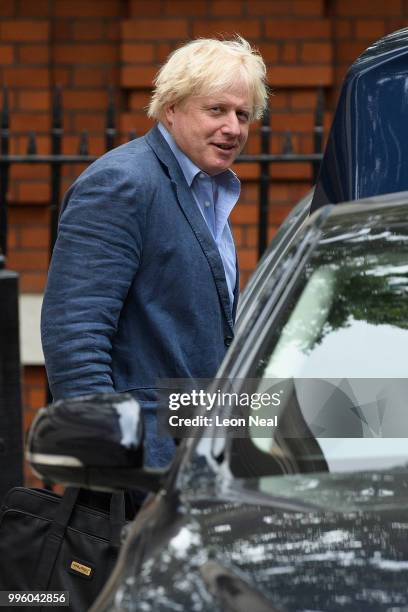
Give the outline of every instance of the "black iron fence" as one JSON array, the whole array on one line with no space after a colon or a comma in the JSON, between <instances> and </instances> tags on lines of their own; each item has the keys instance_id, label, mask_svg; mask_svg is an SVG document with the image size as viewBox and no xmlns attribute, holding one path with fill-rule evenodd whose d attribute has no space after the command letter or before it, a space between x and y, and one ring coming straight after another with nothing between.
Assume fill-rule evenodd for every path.
<instances>
[{"instance_id":1,"label":"black iron fence","mask_svg":"<svg viewBox=\"0 0 408 612\"><path fill-rule=\"evenodd\" d=\"M12 164L46 164L51 168L50 225L50 256L56 239L61 191L62 169L65 164L91 163L97 156L89 154L88 135L85 130L79 135L78 152L74 155L66 155L62 153L63 135L62 121L63 117L62 95L61 88L57 87L53 93L52 120L50 135L51 153L47 155L37 154L36 132L32 131L28 134L26 154L10 154L10 121L9 96L7 88L3 88L3 102L1 112L0 145L0 253L7 254L7 238L8 220L7 195L9 184L10 168ZM260 132L260 155L241 154L235 162L257 163L260 169L258 215L258 253L260 257L267 246L268 238L268 221L269 213L268 188L271 180L270 163L306 163L312 166L313 183L315 183L322 156L323 130L323 109L324 105L323 90L319 90L315 112L313 133L314 153L304 154L294 153L291 131L286 131L281 154L271 154L271 145L270 110L266 112L262 120ZM115 109L113 92L110 88L106 112L105 143L105 150L113 148L118 135L115 123ZM128 135L131 140L136 137L136 132L132 131Z\"/></svg>"}]
</instances>

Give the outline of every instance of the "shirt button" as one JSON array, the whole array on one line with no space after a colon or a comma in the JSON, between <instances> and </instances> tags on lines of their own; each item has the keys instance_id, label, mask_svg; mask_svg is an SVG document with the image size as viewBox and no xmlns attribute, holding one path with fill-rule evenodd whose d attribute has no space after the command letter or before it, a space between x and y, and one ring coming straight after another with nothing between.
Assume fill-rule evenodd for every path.
<instances>
[{"instance_id":1,"label":"shirt button","mask_svg":"<svg viewBox=\"0 0 408 612\"><path fill-rule=\"evenodd\" d=\"M231 344L233 340L233 337L231 336L226 336L224 339L224 343L226 347L229 347Z\"/></svg>"},{"instance_id":2,"label":"shirt button","mask_svg":"<svg viewBox=\"0 0 408 612\"><path fill-rule=\"evenodd\" d=\"M205 207L208 208L211 206L211 202L209 201L205 201Z\"/></svg>"}]
</instances>

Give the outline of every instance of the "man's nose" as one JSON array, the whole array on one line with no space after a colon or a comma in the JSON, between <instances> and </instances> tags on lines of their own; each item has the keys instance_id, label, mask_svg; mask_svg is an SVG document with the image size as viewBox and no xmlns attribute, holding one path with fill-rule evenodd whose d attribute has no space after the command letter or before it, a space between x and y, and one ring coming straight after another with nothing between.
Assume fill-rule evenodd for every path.
<instances>
[{"instance_id":1,"label":"man's nose","mask_svg":"<svg viewBox=\"0 0 408 612\"><path fill-rule=\"evenodd\" d=\"M235 112L232 111L226 115L224 124L223 129L224 133L229 134L237 137L240 133L240 126L238 118Z\"/></svg>"}]
</instances>

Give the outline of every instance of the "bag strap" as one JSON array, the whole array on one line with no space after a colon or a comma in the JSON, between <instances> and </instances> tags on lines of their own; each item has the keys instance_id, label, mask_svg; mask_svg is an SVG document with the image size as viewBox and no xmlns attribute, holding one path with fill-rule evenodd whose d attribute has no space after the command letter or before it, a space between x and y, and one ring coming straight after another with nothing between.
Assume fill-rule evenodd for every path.
<instances>
[{"instance_id":1,"label":"bag strap","mask_svg":"<svg viewBox=\"0 0 408 612\"><path fill-rule=\"evenodd\" d=\"M35 575L34 585L37 590L46 590L48 586L59 551L64 537L65 531L69 521L79 493L79 488L68 487L64 493L58 506L54 519L46 536Z\"/></svg>"},{"instance_id":2,"label":"bag strap","mask_svg":"<svg viewBox=\"0 0 408 612\"><path fill-rule=\"evenodd\" d=\"M119 548L121 543L121 531L125 521L125 496L123 492L119 492L111 494L110 507L110 545L114 548Z\"/></svg>"}]
</instances>

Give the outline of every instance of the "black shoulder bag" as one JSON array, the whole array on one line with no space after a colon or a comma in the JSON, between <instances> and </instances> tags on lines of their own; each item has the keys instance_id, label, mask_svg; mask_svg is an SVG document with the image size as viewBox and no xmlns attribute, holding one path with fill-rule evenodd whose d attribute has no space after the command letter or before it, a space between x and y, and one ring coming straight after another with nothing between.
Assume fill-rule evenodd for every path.
<instances>
[{"instance_id":1,"label":"black shoulder bag","mask_svg":"<svg viewBox=\"0 0 408 612\"><path fill-rule=\"evenodd\" d=\"M49 490L17 487L6 493L0 512L0 590L37 591L68 591L70 605L60 609L81 612L87 610L96 598L107 580L116 561L120 545L120 532L125 523L125 505L123 493L113 493L110 500L110 511L106 512L77 503L79 488L67 488L62 497Z\"/></svg>"}]
</instances>

